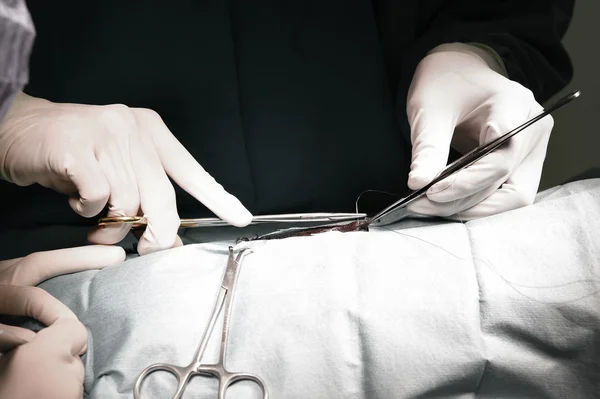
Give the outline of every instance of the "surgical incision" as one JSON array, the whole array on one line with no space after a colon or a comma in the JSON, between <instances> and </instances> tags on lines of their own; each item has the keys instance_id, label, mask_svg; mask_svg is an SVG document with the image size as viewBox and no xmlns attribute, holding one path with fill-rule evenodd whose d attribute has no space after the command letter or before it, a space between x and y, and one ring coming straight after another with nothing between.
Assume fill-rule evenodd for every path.
<instances>
[{"instance_id":1,"label":"surgical incision","mask_svg":"<svg viewBox=\"0 0 600 399\"><path fill-rule=\"evenodd\" d=\"M311 236L317 234L336 231L339 232L345 232L368 231L369 220L359 220L348 223L336 225L329 224L324 226L318 226L303 228L293 228L285 229L251 238L247 238L245 237L238 239L238 242L243 241L266 240L281 239L295 237Z\"/></svg>"}]
</instances>

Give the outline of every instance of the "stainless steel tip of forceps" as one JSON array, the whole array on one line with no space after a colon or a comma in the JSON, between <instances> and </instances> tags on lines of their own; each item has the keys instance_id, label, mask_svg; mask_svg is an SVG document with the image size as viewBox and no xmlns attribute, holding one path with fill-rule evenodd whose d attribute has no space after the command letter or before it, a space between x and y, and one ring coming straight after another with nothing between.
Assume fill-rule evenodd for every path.
<instances>
[{"instance_id":1,"label":"stainless steel tip of forceps","mask_svg":"<svg viewBox=\"0 0 600 399\"><path fill-rule=\"evenodd\" d=\"M489 142L475 148L450 164L443 170L429 183L422 188L414 191L405 197L395 202L384 209L367 221L366 224L376 226L378 225L383 226L395 223L410 215L406 208L409 204L425 195L429 188L453 174L464 169L493 151L505 143L514 136L550 114L565 105L569 103L580 96L581 92L577 90L563 97L552 104L544 108L542 112L514 129Z\"/></svg>"}]
</instances>

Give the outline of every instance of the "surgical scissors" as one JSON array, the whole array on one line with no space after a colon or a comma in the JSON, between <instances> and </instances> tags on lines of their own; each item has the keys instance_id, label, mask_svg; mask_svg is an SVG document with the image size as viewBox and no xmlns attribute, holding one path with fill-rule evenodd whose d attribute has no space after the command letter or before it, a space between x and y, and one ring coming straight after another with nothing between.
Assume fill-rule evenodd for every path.
<instances>
[{"instance_id":1,"label":"surgical scissors","mask_svg":"<svg viewBox=\"0 0 600 399\"><path fill-rule=\"evenodd\" d=\"M203 337L191 363L184 367L163 363L159 363L148 366L139 376L134 387L134 398L139 399L142 382L152 373L158 371L165 371L171 373L177 378L179 384L172 399L180 399L192 377L199 375L207 375L219 378L218 399L225 399L225 395L229 386L239 381L245 380L254 382L263 390L263 399L268 399L268 392L266 384L259 376L243 372L230 372L225 367L225 363L228 334L232 305L233 294L236 286L242 260L250 251L246 249L241 250L234 259L233 247L229 247L228 261L216 303ZM217 364L202 364L202 358L217 319L223 307L225 308L221 342L219 360Z\"/></svg>"},{"instance_id":2,"label":"surgical scissors","mask_svg":"<svg viewBox=\"0 0 600 399\"><path fill-rule=\"evenodd\" d=\"M563 106L580 96L581 92L577 90L561 98L554 103L544 108L540 113L521 125L489 142L475 148L450 164L443 170L429 183L423 187L410 193L387 207L372 217L367 218L367 214L352 213L324 214L326 213L256 216L251 224L270 222L328 222L323 225L299 228L295 227L283 229L257 237L251 240L256 240L290 235L324 231L329 227L333 229L342 229L343 222L347 222L348 231L366 229L371 226L375 227L393 224L412 215L407 208L409 204L424 196L433 185L466 168L504 144L511 138ZM98 220L98 224L104 226L116 223L132 223L134 228L142 226L147 223L144 217L111 217ZM208 218L204 219L183 219L180 227L192 227L226 225L225 221L215 218Z\"/></svg>"},{"instance_id":3,"label":"surgical scissors","mask_svg":"<svg viewBox=\"0 0 600 399\"><path fill-rule=\"evenodd\" d=\"M296 213L294 214L288 214L264 215L254 216L251 224L272 223L301 223L324 222L333 222L357 220L365 218L367 214L361 213ZM112 216L98 219L97 225L102 226L108 226L118 224L130 224L132 228L136 229L145 226L148 222L146 218L142 216ZM180 226L182 228L227 226L228 223L218 218L194 218L192 219L181 219Z\"/></svg>"}]
</instances>

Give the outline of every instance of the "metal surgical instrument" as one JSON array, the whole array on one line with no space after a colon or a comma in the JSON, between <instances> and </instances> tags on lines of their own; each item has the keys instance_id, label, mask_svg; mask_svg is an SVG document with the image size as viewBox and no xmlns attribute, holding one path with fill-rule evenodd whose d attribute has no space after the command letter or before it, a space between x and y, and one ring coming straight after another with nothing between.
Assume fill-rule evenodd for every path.
<instances>
[{"instance_id":1,"label":"metal surgical instrument","mask_svg":"<svg viewBox=\"0 0 600 399\"><path fill-rule=\"evenodd\" d=\"M359 213L296 213L296 214L262 215L253 217L251 224L276 223L302 223L325 222L339 222L356 220L365 218L367 214ZM99 219L97 223L100 226L105 226L124 224L130 224L132 228L140 228L148 224L146 217L140 216L131 217L129 216L114 216ZM180 228L228 226L228 223L218 218L195 218L193 219L181 219Z\"/></svg>"},{"instance_id":2,"label":"metal surgical instrument","mask_svg":"<svg viewBox=\"0 0 600 399\"><path fill-rule=\"evenodd\" d=\"M425 195L428 190L434 185L455 173L464 169L493 151L505 143L514 136L568 103L580 96L580 91L574 91L547 107L540 113L521 125L489 142L475 148L450 164L443 170L429 183L420 189L413 191L408 195L390 205L371 218L365 225L386 225L395 223L405 218L409 214L406 208L409 204Z\"/></svg>"},{"instance_id":3,"label":"metal surgical instrument","mask_svg":"<svg viewBox=\"0 0 600 399\"><path fill-rule=\"evenodd\" d=\"M188 384L193 377L199 375L211 376L219 379L218 399L225 399L225 395L229 386L239 381L245 380L253 382L260 386L263 392L263 399L268 399L268 391L265 383L259 376L243 372L231 372L226 369L225 364L228 334L232 305L232 301L242 260L250 251L246 249L241 250L234 259L233 247L229 247L228 261L216 303L203 337L191 363L184 367L163 363L158 363L150 366L143 370L136 382L134 388L134 398L139 399L142 382L152 373L158 371L165 371L174 375L178 381L178 386L172 399L181 399ZM202 358L217 319L223 308L225 308L221 342L219 360L217 364L202 364Z\"/></svg>"},{"instance_id":4,"label":"metal surgical instrument","mask_svg":"<svg viewBox=\"0 0 600 399\"><path fill-rule=\"evenodd\" d=\"M393 203L369 219L366 214L352 213L329 213L298 214L284 215L256 216L251 224L271 222L291 223L302 222L325 222L321 225L306 227L295 227L287 229L281 229L262 236L258 236L252 240L274 237L298 235L308 235L311 231L320 232L325 231L328 227L342 231L367 230L369 226L384 226L396 223L412 215L406 208L409 204L424 196L433 185L464 169L506 143L509 139L573 100L579 97L581 93L577 90L563 97L545 108L537 115L521 125L489 142L475 148L450 164L429 183L420 189L413 191L403 198ZM102 226L118 223L132 223L134 228L147 224L144 217L110 217L99 220L98 224ZM220 226L228 224L217 218L208 218L204 219L183 219L180 227ZM339 226L343 224L348 224L346 230Z\"/></svg>"},{"instance_id":5,"label":"metal surgical instrument","mask_svg":"<svg viewBox=\"0 0 600 399\"><path fill-rule=\"evenodd\" d=\"M461 171L507 142L511 138L558 109L580 96L580 91L575 91L560 99L551 105L546 107L539 114L512 130L489 142L475 148L450 164L429 183L420 189L413 191L408 195L393 203L372 217L362 220L357 220L347 223L333 223L310 227L298 227L283 229L245 240L249 241L253 240L274 239L314 234L329 231L367 231L369 227L385 226L396 223L412 215L407 208L409 204L425 195L432 186L457 172Z\"/></svg>"}]
</instances>

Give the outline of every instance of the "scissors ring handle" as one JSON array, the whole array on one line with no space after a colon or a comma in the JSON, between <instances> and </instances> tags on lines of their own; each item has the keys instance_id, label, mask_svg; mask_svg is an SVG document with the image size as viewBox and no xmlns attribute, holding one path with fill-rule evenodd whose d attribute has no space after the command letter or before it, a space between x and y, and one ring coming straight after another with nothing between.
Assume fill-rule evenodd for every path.
<instances>
[{"instance_id":1,"label":"scissors ring handle","mask_svg":"<svg viewBox=\"0 0 600 399\"><path fill-rule=\"evenodd\" d=\"M97 223L98 226L107 226L117 224L131 224L135 227L147 224L147 219L142 216L112 216L110 217L100 218Z\"/></svg>"},{"instance_id":2,"label":"scissors ring handle","mask_svg":"<svg viewBox=\"0 0 600 399\"><path fill-rule=\"evenodd\" d=\"M221 383L219 388L219 392L218 399L226 399L226 392L229 387L235 383L241 381L249 381L253 382L261 388L263 393L263 399L268 399L269 396L266 383L258 376L253 374L242 372L233 372L235 373L226 372L227 377L221 379Z\"/></svg>"},{"instance_id":3,"label":"scissors ring handle","mask_svg":"<svg viewBox=\"0 0 600 399\"><path fill-rule=\"evenodd\" d=\"M140 399L140 392L143 381L152 373L158 371L162 371L170 373L176 377L178 386L173 398L174 399L181 399L187 383L193 373L190 371L190 367L183 367L162 363L158 363L150 366L143 370L138 377L134 386L134 399Z\"/></svg>"}]
</instances>

